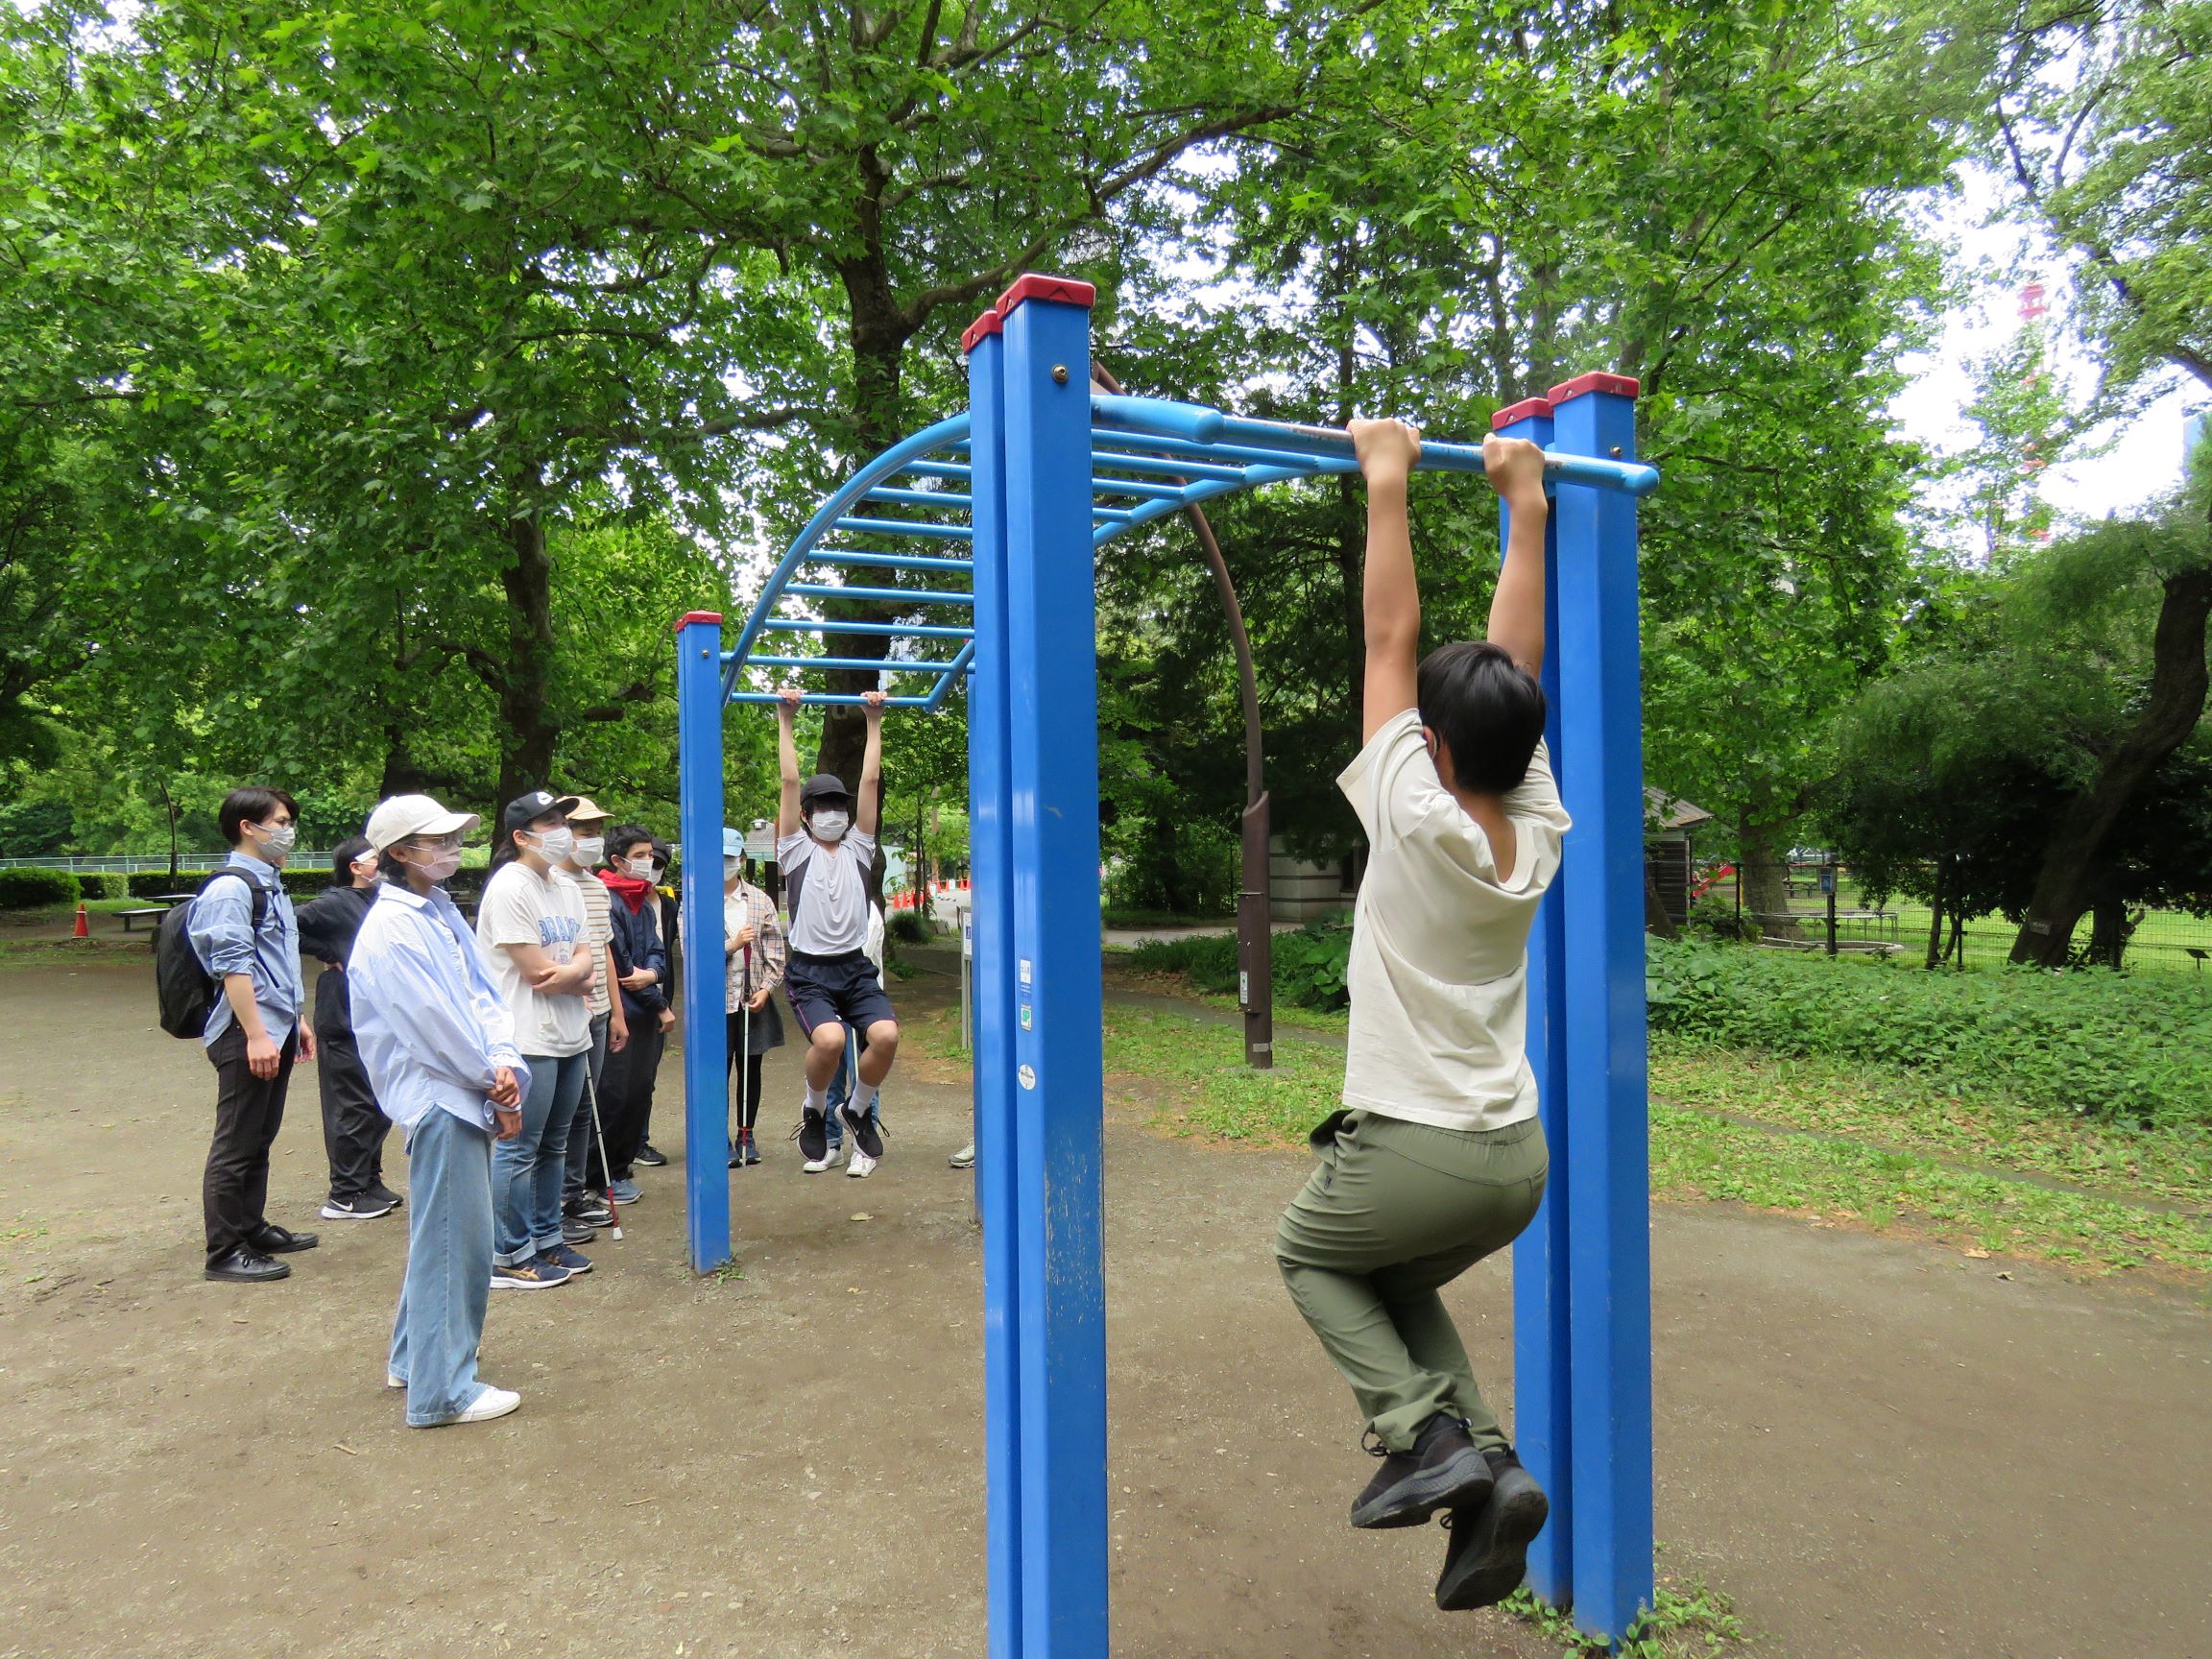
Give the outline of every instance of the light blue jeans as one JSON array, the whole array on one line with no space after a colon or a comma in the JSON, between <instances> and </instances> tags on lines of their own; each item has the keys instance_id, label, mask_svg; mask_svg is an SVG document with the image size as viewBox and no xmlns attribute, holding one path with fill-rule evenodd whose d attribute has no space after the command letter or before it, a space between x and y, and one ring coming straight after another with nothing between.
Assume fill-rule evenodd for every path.
<instances>
[{"instance_id":1,"label":"light blue jeans","mask_svg":"<svg viewBox=\"0 0 2212 1659\"><path fill-rule=\"evenodd\" d=\"M520 1264L562 1244L561 1213L569 1135L589 1062L589 1049L568 1056L524 1056L532 1077L522 1100L522 1128L516 1140L495 1142L491 1175L494 1203L494 1263L503 1266Z\"/></svg>"},{"instance_id":2,"label":"light blue jeans","mask_svg":"<svg viewBox=\"0 0 2212 1659\"><path fill-rule=\"evenodd\" d=\"M493 1251L491 1179L493 1142L490 1130L469 1124L443 1108L434 1108L419 1121L409 1139L408 1253L392 1338L387 1371L407 1382L407 1422L426 1427L455 1416L472 1404L481 1385L477 1377L478 1351L488 1306Z\"/></svg>"},{"instance_id":3,"label":"light blue jeans","mask_svg":"<svg viewBox=\"0 0 2212 1659\"><path fill-rule=\"evenodd\" d=\"M849 1035L845 1050L826 1093L828 1131L831 1148L839 1148L843 1145L844 1128L840 1109L854 1093L855 1074L854 1050L864 1052L868 1046L864 1036ZM868 1117L880 1134L882 1123L879 1097L871 1105Z\"/></svg>"}]
</instances>

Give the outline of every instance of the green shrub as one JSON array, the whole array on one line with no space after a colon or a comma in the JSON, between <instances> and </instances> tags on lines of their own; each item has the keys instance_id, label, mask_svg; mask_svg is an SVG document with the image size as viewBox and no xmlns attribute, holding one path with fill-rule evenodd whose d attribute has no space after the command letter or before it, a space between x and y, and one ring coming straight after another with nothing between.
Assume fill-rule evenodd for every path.
<instances>
[{"instance_id":1,"label":"green shrub","mask_svg":"<svg viewBox=\"0 0 2212 1659\"><path fill-rule=\"evenodd\" d=\"M1696 1045L1842 1058L1940 1074L1963 1092L1999 1089L2026 1107L2140 1125L2212 1122L2212 999L2190 976L2018 971L1992 974L1932 973L1892 960L1781 952L1647 940L1647 985L1651 1029Z\"/></svg>"},{"instance_id":2,"label":"green shrub","mask_svg":"<svg viewBox=\"0 0 2212 1659\"><path fill-rule=\"evenodd\" d=\"M935 935L927 920L921 912L914 910L897 910L889 913L886 925L889 935L899 942L918 945L930 943Z\"/></svg>"},{"instance_id":3,"label":"green shrub","mask_svg":"<svg viewBox=\"0 0 2212 1659\"><path fill-rule=\"evenodd\" d=\"M1272 980L1278 1002L1320 1010L1337 1010L1347 1006L1346 977L1351 938L1351 926L1336 921L1318 921L1294 931L1274 934L1271 948ZM1131 951L1131 964L1138 972L1182 974L1203 992L1233 996L1238 989L1238 943L1234 934L1206 934L1145 942Z\"/></svg>"},{"instance_id":4,"label":"green shrub","mask_svg":"<svg viewBox=\"0 0 2212 1659\"><path fill-rule=\"evenodd\" d=\"M78 878L69 872L36 868L0 868L0 910L26 910L77 902L81 896Z\"/></svg>"},{"instance_id":5,"label":"green shrub","mask_svg":"<svg viewBox=\"0 0 2212 1659\"><path fill-rule=\"evenodd\" d=\"M129 897L127 877L120 873L81 873L76 876L82 898L87 900L123 900Z\"/></svg>"},{"instance_id":6,"label":"green shrub","mask_svg":"<svg viewBox=\"0 0 2212 1659\"><path fill-rule=\"evenodd\" d=\"M1234 994L1238 987L1238 943L1234 934L1204 934L1148 941L1138 945L1130 954L1130 965L1141 974L1184 974L1200 990L1214 994Z\"/></svg>"}]
</instances>

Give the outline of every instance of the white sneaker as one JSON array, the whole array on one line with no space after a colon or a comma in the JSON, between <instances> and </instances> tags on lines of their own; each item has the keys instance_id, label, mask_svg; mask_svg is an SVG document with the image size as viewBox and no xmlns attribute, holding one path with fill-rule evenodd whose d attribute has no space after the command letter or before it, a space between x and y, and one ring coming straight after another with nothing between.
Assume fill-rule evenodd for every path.
<instances>
[{"instance_id":1,"label":"white sneaker","mask_svg":"<svg viewBox=\"0 0 2212 1659\"><path fill-rule=\"evenodd\" d=\"M389 1389L403 1389L407 1387L406 1380L388 1370L385 1386Z\"/></svg>"},{"instance_id":2,"label":"white sneaker","mask_svg":"<svg viewBox=\"0 0 2212 1659\"><path fill-rule=\"evenodd\" d=\"M826 1151L823 1159L805 1161L802 1166L802 1171L810 1174L825 1172L836 1166L841 1155L841 1148L831 1147Z\"/></svg>"},{"instance_id":3,"label":"white sneaker","mask_svg":"<svg viewBox=\"0 0 2212 1659\"><path fill-rule=\"evenodd\" d=\"M520 1404L520 1394L486 1384L482 1386L471 1405L447 1422L460 1424L478 1423L502 1417L515 1411Z\"/></svg>"},{"instance_id":4,"label":"white sneaker","mask_svg":"<svg viewBox=\"0 0 2212 1659\"><path fill-rule=\"evenodd\" d=\"M854 1148L845 1172L849 1178L865 1178L877 1167L879 1161Z\"/></svg>"},{"instance_id":5,"label":"white sneaker","mask_svg":"<svg viewBox=\"0 0 2212 1659\"><path fill-rule=\"evenodd\" d=\"M971 1142L960 1150L951 1155L948 1160L950 1166L959 1170L973 1167L975 1162L975 1149L974 1142Z\"/></svg>"}]
</instances>

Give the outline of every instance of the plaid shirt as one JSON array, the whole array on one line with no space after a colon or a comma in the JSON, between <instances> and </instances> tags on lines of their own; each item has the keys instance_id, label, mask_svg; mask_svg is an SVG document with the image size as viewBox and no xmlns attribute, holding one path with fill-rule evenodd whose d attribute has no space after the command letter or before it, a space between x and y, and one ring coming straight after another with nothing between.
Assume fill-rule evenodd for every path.
<instances>
[{"instance_id":1,"label":"plaid shirt","mask_svg":"<svg viewBox=\"0 0 2212 1659\"><path fill-rule=\"evenodd\" d=\"M787 962L786 940L773 904L763 892L741 879L735 888L725 892L725 938L749 922L756 933L751 948L752 980L746 985L746 951L742 948L727 955L727 1012L736 1013L747 995L777 991L784 979Z\"/></svg>"}]
</instances>

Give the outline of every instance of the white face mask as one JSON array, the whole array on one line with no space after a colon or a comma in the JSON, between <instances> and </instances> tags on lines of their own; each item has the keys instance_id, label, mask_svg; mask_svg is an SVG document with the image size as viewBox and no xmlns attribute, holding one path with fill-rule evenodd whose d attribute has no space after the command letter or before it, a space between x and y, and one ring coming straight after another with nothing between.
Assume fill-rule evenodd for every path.
<instances>
[{"instance_id":1,"label":"white face mask","mask_svg":"<svg viewBox=\"0 0 2212 1659\"><path fill-rule=\"evenodd\" d=\"M650 880L655 873L653 863L649 855L640 855L630 860L627 867L630 875L637 878Z\"/></svg>"},{"instance_id":2,"label":"white face mask","mask_svg":"<svg viewBox=\"0 0 2212 1659\"><path fill-rule=\"evenodd\" d=\"M463 852L458 848L438 853L425 858L419 851L413 852L400 862L421 873L432 884L441 883L450 878L460 867Z\"/></svg>"},{"instance_id":3,"label":"white face mask","mask_svg":"<svg viewBox=\"0 0 2212 1659\"><path fill-rule=\"evenodd\" d=\"M851 827L851 814L841 810L825 810L816 813L809 823L809 830L813 836L824 842L834 843L841 841Z\"/></svg>"},{"instance_id":4,"label":"white face mask","mask_svg":"<svg viewBox=\"0 0 2212 1659\"><path fill-rule=\"evenodd\" d=\"M537 833L537 851L551 864L558 866L566 862L573 846L574 836L569 829L564 827Z\"/></svg>"},{"instance_id":5,"label":"white face mask","mask_svg":"<svg viewBox=\"0 0 2212 1659\"><path fill-rule=\"evenodd\" d=\"M594 836L575 839L571 855L572 861L581 866L589 867L599 862L604 854L604 836Z\"/></svg>"},{"instance_id":6,"label":"white face mask","mask_svg":"<svg viewBox=\"0 0 2212 1659\"><path fill-rule=\"evenodd\" d=\"M297 827L291 824L273 829L267 826L255 825L261 846L266 854L276 858L287 857L297 844Z\"/></svg>"},{"instance_id":7,"label":"white face mask","mask_svg":"<svg viewBox=\"0 0 2212 1659\"><path fill-rule=\"evenodd\" d=\"M373 882L376 879L379 867L379 858L373 851L363 854L352 862L350 868L356 878L364 881Z\"/></svg>"},{"instance_id":8,"label":"white face mask","mask_svg":"<svg viewBox=\"0 0 2212 1659\"><path fill-rule=\"evenodd\" d=\"M724 862L725 879L727 883L739 876L742 866L742 859L733 856L726 856Z\"/></svg>"}]
</instances>

